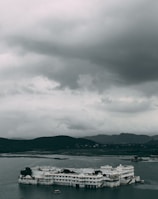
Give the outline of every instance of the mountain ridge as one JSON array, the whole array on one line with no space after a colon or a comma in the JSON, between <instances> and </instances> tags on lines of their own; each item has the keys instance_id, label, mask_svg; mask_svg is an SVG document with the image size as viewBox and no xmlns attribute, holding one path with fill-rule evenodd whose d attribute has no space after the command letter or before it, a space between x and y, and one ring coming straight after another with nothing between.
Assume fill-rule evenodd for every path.
<instances>
[{"instance_id":1,"label":"mountain ridge","mask_svg":"<svg viewBox=\"0 0 158 199\"><path fill-rule=\"evenodd\" d=\"M157 136L140 135L123 133L118 135L101 135L84 137L80 138L76 138L69 136L64 135L44 137L40 137L32 139L16 139L0 138L0 153L21 153L30 152L41 153L46 152L66 154L81 155L133 155L137 154L143 155L158 154L158 141ZM101 142L96 139L97 138L101 139Z\"/></svg>"},{"instance_id":2,"label":"mountain ridge","mask_svg":"<svg viewBox=\"0 0 158 199\"><path fill-rule=\"evenodd\" d=\"M51 151L68 149L72 149L85 148L92 147L97 144L96 142L92 141L82 138L75 138L68 136L53 136L49 137L40 137L32 139L26 140L16 139L0 138L0 152L16 152L35 151Z\"/></svg>"},{"instance_id":3,"label":"mountain ridge","mask_svg":"<svg viewBox=\"0 0 158 199\"><path fill-rule=\"evenodd\" d=\"M140 134L142 135L137 134L127 133L123 133L119 134L115 134L111 135L102 134L91 136L87 136L83 138L97 142L101 144L133 144L131 143L139 144L146 143L152 140L154 140L158 139L158 136L157 135L151 136Z\"/></svg>"}]
</instances>

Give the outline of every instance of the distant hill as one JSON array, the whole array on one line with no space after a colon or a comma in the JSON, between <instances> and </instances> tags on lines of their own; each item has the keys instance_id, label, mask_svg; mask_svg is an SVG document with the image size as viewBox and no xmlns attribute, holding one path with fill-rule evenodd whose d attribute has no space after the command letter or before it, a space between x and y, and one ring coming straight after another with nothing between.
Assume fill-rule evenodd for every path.
<instances>
[{"instance_id":1,"label":"distant hill","mask_svg":"<svg viewBox=\"0 0 158 199\"><path fill-rule=\"evenodd\" d=\"M155 140L154 139L150 140L150 141L146 143L146 145L155 146L157 146L158 148L158 140L156 138Z\"/></svg>"},{"instance_id":2,"label":"distant hill","mask_svg":"<svg viewBox=\"0 0 158 199\"><path fill-rule=\"evenodd\" d=\"M158 141L158 136L154 136L140 135L126 133L122 133L118 135L104 135L88 136L83 138L93 141L94 141L101 144L134 144L132 143L139 144L146 143L152 140L152 139L156 140L157 139Z\"/></svg>"},{"instance_id":3,"label":"distant hill","mask_svg":"<svg viewBox=\"0 0 158 199\"><path fill-rule=\"evenodd\" d=\"M158 135L154 135L156 136L152 136L153 140L158 140Z\"/></svg>"},{"instance_id":4,"label":"distant hill","mask_svg":"<svg viewBox=\"0 0 158 199\"><path fill-rule=\"evenodd\" d=\"M68 149L76 149L89 148L94 147L97 143L93 141L82 138L75 138L68 136L55 136L53 137L42 137L34 139L28 140L18 140L10 139L0 138L0 153L11 152L16 152L35 151L50 151Z\"/></svg>"},{"instance_id":5,"label":"distant hill","mask_svg":"<svg viewBox=\"0 0 158 199\"><path fill-rule=\"evenodd\" d=\"M123 133L119 135L105 135L91 136L83 138L76 138L67 136L41 137L27 140L17 139L12 139L0 138L0 153L13 153L20 152L18 153L31 152L40 153L47 152L64 154L83 155L144 155L158 155L158 141L157 136L138 135Z\"/></svg>"}]
</instances>

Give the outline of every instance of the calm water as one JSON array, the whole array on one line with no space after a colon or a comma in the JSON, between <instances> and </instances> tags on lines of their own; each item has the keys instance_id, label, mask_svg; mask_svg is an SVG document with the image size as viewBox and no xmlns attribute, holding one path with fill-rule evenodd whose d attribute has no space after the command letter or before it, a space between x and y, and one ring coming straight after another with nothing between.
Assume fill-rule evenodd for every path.
<instances>
[{"instance_id":1,"label":"calm water","mask_svg":"<svg viewBox=\"0 0 158 199\"><path fill-rule=\"evenodd\" d=\"M158 163L141 162L132 164L135 166L135 171L136 175L140 175L142 179L145 179L145 184L129 185L123 186L116 188L106 188L93 190L85 189L77 189L69 187L59 186L61 187L48 186L22 185L18 185L17 180L20 170L27 166L48 165L56 166L61 167L97 167L108 164L114 166L116 166L121 163L124 164L131 164L131 162L121 160L121 157L114 157L106 156L102 157L70 156L63 156L51 155L50 159L40 158L0 158L0 199L51 199L55 198L60 199L98 199L102 198L111 199L141 199L139 198L148 199L153 199L157 198L158 192ZM58 195L52 193L54 188L59 188L62 193ZM52 159L55 157L65 157L69 159L64 160L60 160Z\"/></svg>"}]
</instances>

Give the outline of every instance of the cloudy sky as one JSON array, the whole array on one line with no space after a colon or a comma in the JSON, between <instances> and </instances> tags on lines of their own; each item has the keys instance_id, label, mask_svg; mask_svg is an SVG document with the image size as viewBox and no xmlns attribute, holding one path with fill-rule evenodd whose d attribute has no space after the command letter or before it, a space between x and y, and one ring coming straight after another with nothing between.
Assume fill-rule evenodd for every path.
<instances>
[{"instance_id":1,"label":"cloudy sky","mask_svg":"<svg viewBox=\"0 0 158 199\"><path fill-rule=\"evenodd\" d=\"M101 134L117 134L123 132L145 134L151 135L158 134L158 20L158 1L154 0L29 0L6 0L0 2L0 121L0 137L31 137L61 135L79 136Z\"/></svg>"}]
</instances>

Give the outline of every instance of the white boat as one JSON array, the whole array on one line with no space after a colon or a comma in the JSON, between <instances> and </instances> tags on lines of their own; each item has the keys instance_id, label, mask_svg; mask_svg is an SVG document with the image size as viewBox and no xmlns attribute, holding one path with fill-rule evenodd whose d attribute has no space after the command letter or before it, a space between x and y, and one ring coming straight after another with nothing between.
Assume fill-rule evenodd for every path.
<instances>
[{"instance_id":1,"label":"white boat","mask_svg":"<svg viewBox=\"0 0 158 199\"><path fill-rule=\"evenodd\" d=\"M60 194L62 192L58 189L56 189L52 192L55 194Z\"/></svg>"}]
</instances>

